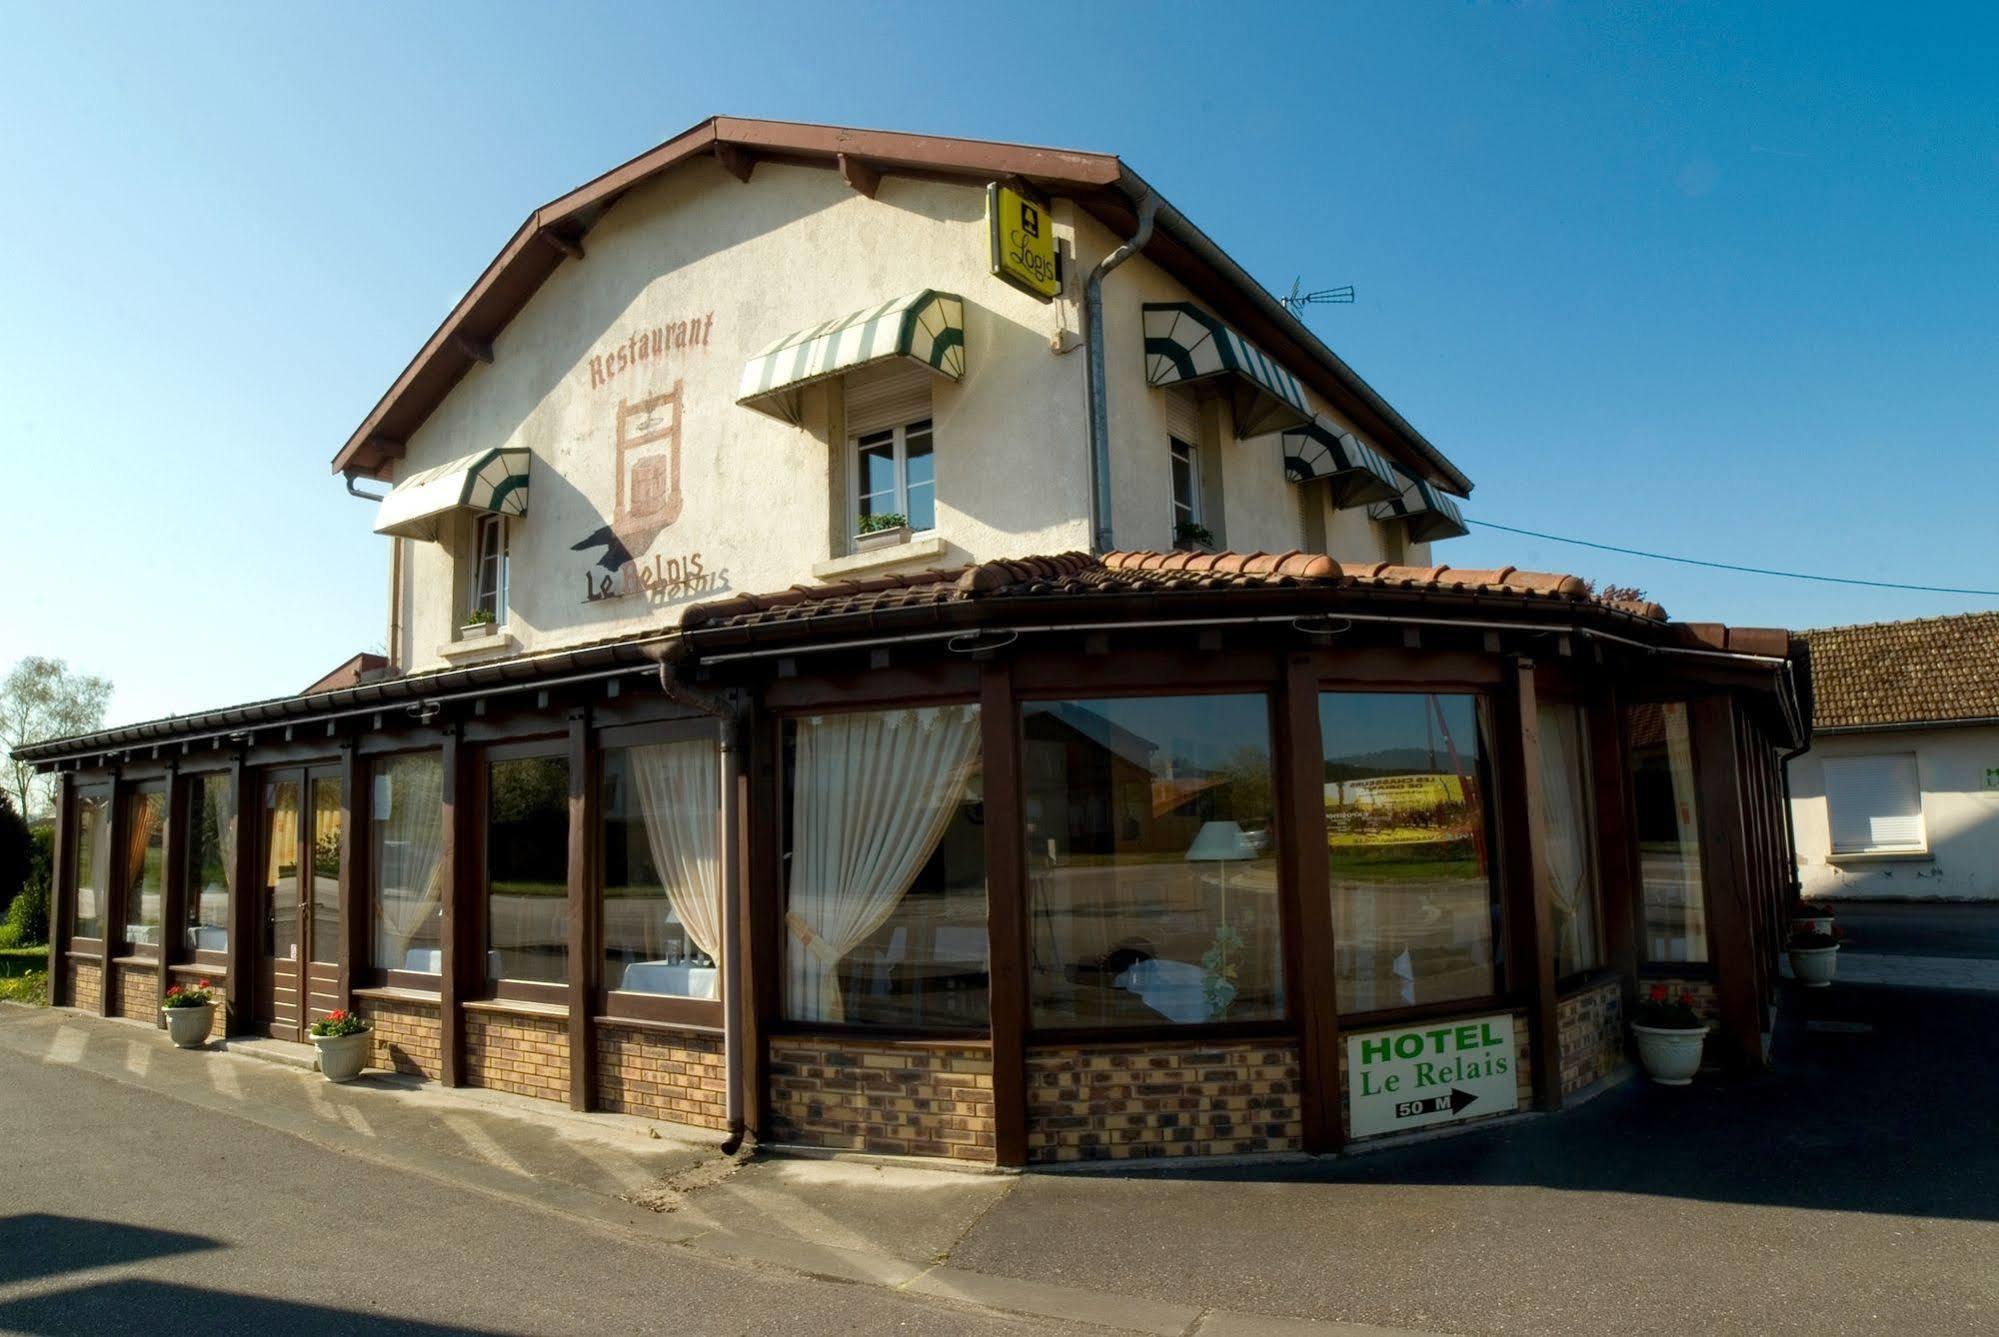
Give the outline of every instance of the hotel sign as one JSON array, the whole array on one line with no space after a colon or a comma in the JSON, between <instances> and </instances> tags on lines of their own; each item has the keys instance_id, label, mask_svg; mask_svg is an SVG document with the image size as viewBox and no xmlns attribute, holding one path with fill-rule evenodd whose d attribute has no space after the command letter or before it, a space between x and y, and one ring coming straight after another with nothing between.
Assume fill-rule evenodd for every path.
<instances>
[{"instance_id":1,"label":"hotel sign","mask_svg":"<svg viewBox=\"0 0 1999 1337\"><path fill-rule=\"evenodd\" d=\"M1028 197L1011 186L995 182L988 187L988 212L991 234L993 274L1044 300L1051 300L1061 292L1052 222L1045 203Z\"/></svg>"},{"instance_id":2,"label":"hotel sign","mask_svg":"<svg viewBox=\"0 0 1999 1337\"><path fill-rule=\"evenodd\" d=\"M1514 1019L1510 1012L1347 1036L1348 1116L1350 1135L1355 1138L1405 1131L1517 1109L1518 1097Z\"/></svg>"}]
</instances>

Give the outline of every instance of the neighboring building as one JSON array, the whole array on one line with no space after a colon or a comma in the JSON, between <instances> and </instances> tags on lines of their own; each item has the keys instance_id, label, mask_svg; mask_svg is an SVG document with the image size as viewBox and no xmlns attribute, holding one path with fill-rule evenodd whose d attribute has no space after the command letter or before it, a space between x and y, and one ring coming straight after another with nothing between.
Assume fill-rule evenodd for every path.
<instances>
[{"instance_id":1,"label":"neighboring building","mask_svg":"<svg viewBox=\"0 0 1999 1337\"><path fill-rule=\"evenodd\" d=\"M1824 629L1800 633L1809 644L1817 693L1816 730L1810 750L1788 763L1801 893L1808 897L1999 899L1999 612L1973 614Z\"/></svg>"},{"instance_id":2,"label":"neighboring building","mask_svg":"<svg viewBox=\"0 0 1999 1337\"><path fill-rule=\"evenodd\" d=\"M53 975L61 1002L149 1020L163 976L222 978L230 1028L296 1038L313 1015L350 1005L374 1020L379 1062L438 1079L717 1127L746 1124L766 1141L1021 1163L1105 1156L1335 1150L1356 1139L1565 1101L1624 1065L1624 1008L1642 980L1692 990L1719 1022L1718 1060L1761 1064L1787 870L1777 758L1809 736L1810 692L1786 632L1670 622L1656 605L1600 602L1575 577L1433 565L1429 545L1461 533L1465 475L1206 237L1114 156L717 118L533 213L335 458L351 489L388 483L374 527L390 537L389 665L337 688L46 742L25 754L61 775L65 827Z\"/></svg>"}]
</instances>

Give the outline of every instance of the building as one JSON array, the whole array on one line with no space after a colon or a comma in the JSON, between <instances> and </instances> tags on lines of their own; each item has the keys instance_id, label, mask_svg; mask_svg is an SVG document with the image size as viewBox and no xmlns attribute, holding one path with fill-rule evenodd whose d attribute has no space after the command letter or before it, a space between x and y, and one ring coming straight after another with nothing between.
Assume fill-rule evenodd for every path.
<instances>
[{"instance_id":1,"label":"building","mask_svg":"<svg viewBox=\"0 0 1999 1337\"><path fill-rule=\"evenodd\" d=\"M1430 545L1460 533L1470 479L1117 157L924 137L716 118L532 213L333 460L389 539L388 665L336 688L46 742L29 755L60 776L64 833L54 979L62 1003L150 1020L161 983L200 972L225 981L231 1029L291 1037L324 1010L350 1005L375 1021L378 1062L444 1081L754 1133L767 1142L1022 1164L1096 1157L1336 1150L1353 1140L1568 1101L1624 1066L1624 1009L1642 981L1693 990L1717 1020L1721 1061L1760 1065L1789 867L1778 758L1809 735L1809 675L1786 632L1671 622L1656 605L1601 602L1576 577L1434 565Z\"/></svg>"},{"instance_id":2,"label":"building","mask_svg":"<svg viewBox=\"0 0 1999 1337\"><path fill-rule=\"evenodd\" d=\"M1971 614L1805 631L1818 687L1817 727L1809 750L1788 763L1801 892L1811 898L1999 900L1999 612Z\"/></svg>"}]
</instances>

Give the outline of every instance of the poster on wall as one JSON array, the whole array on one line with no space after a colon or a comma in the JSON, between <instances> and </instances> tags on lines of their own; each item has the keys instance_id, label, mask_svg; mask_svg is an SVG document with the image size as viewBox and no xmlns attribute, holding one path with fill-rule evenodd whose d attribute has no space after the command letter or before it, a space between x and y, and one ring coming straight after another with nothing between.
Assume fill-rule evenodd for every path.
<instances>
[{"instance_id":1,"label":"poster on wall","mask_svg":"<svg viewBox=\"0 0 1999 1337\"><path fill-rule=\"evenodd\" d=\"M1348 1121L1351 1138L1399 1132L1515 1110L1519 1101L1513 1014L1505 1013L1347 1036Z\"/></svg>"}]
</instances>

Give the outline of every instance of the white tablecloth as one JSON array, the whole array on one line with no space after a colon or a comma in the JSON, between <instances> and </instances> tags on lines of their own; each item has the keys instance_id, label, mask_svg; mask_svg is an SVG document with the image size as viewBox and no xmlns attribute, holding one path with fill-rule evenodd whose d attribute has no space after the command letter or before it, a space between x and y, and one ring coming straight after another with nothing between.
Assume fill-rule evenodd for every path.
<instances>
[{"instance_id":1,"label":"white tablecloth","mask_svg":"<svg viewBox=\"0 0 1999 1337\"><path fill-rule=\"evenodd\" d=\"M1204 973L1200 967L1172 960L1148 959L1136 963L1116 977L1114 986L1136 993L1150 1009L1178 1025L1199 1023L1208 1020L1208 1005L1204 996Z\"/></svg>"},{"instance_id":2,"label":"white tablecloth","mask_svg":"<svg viewBox=\"0 0 1999 1337\"><path fill-rule=\"evenodd\" d=\"M659 961L632 962L625 968L619 988L624 991L715 1000L719 995L719 973L717 967Z\"/></svg>"}]
</instances>

